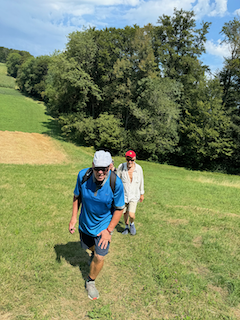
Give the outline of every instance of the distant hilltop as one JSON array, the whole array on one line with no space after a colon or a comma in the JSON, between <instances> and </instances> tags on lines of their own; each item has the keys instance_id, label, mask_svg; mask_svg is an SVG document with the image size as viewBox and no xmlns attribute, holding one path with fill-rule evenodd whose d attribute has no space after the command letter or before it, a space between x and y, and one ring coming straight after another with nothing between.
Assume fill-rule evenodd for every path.
<instances>
[{"instance_id":1,"label":"distant hilltop","mask_svg":"<svg viewBox=\"0 0 240 320\"><path fill-rule=\"evenodd\" d=\"M19 50L13 49L9 49L4 47L0 47L0 62L2 63L6 63L8 55L11 53L17 53L21 55L26 55L26 54L30 55L30 53L26 51Z\"/></svg>"}]
</instances>

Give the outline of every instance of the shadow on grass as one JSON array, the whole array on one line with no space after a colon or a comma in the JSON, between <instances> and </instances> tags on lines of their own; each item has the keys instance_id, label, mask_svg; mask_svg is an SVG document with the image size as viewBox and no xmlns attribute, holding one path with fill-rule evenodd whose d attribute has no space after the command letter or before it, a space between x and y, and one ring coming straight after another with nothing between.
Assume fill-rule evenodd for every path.
<instances>
[{"instance_id":1,"label":"shadow on grass","mask_svg":"<svg viewBox=\"0 0 240 320\"><path fill-rule=\"evenodd\" d=\"M80 241L76 242L69 242L65 244L58 244L54 246L54 248L56 255L56 261L60 263L62 259L64 259L70 264L74 267L79 267L79 269L81 273L84 280L86 280L88 276L89 272L89 266L88 264L89 260L89 256L87 252L83 249L82 248L80 244ZM124 230L125 226L123 222L121 221L117 224L116 229L116 231L120 233Z\"/></svg>"},{"instance_id":2,"label":"shadow on grass","mask_svg":"<svg viewBox=\"0 0 240 320\"><path fill-rule=\"evenodd\" d=\"M65 244L58 244L54 246L55 251L56 255L56 261L60 263L61 259L65 259L68 263L75 267L79 267L79 269L81 273L84 280L86 280L89 272L89 265L88 267L89 256L85 250L81 248L80 241L76 242L69 242Z\"/></svg>"},{"instance_id":3,"label":"shadow on grass","mask_svg":"<svg viewBox=\"0 0 240 320\"><path fill-rule=\"evenodd\" d=\"M49 135L49 136L58 140L66 141L66 138L62 136L62 133L61 128L57 120L55 119L48 119L50 120L42 123L46 130L43 134Z\"/></svg>"},{"instance_id":4,"label":"shadow on grass","mask_svg":"<svg viewBox=\"0 0 240 320\"><path fill-rule=\"evenodd\" d=\"M46 131L42 133L45 134L57 140L67 142L71 142L71 143L76 145L77 146L83 146L83 144L79 143L78 143L72 139L68 136L65 136L62 131L61 128L60 124L59 124L57 119L52 118L47 121L43 122L42 123L46 130ZM46 113L47 115L49 114L47 113Z\"/></svg>"},{"instance_id":5,"label":"shadow on grass","mask_svg":"<svg viewBox=\"0 0 240 320\"><path fill-rule=\"evenodd\" d=\"M116 227L117 232L122 233L123 232L125 228L125 224L121 221L119 221Z\"/></svg>"}]
</instances>

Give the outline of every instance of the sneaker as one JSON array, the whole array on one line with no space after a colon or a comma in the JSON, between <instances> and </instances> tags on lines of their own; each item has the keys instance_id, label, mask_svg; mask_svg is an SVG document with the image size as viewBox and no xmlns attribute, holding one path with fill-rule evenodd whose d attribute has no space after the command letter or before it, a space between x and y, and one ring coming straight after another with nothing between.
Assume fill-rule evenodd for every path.
<instances>
[{"instance_id":1,"label":"sneaker","mask_svg":"<svg viewBox=\"0 0 240 320\"><path fill-rule=\"evenodd\" d=\"M89 257L88 265L90 266L92 261L94 257L94 250L91 254L90 259Z\"/></svg>"},{"instance_id":2,"label":"sneaker","mask_svg":"<svg viewBox=\"0 0 240 320\"><path fill-rule=\"evenodd\" d=\"M127 235L129 232L129 228L127 226L122 233L123 235Z\"/></svg>"},{"instance_id":3,"label":"sneaker","mask_svg":"<svg viewBox=\"0 0 240 320\"><path fill-rule=\"evenodd\" d=\"M134 224L132 225L130 225L130 233L131 235L135 235L136 233L136 229Z\"/></svg>"},{"instance_id":4,"label":"sneaker","mask_svg":"<svg viewBox=\"0 0 240 320\"><path fill-rule=\"evenodd\" d=\"M88 297L92 300L95 300L99 298L99 294L98 291L95 286L95 281L86 281L86 289L88 293Z\"/></svg>"}]
</instances>

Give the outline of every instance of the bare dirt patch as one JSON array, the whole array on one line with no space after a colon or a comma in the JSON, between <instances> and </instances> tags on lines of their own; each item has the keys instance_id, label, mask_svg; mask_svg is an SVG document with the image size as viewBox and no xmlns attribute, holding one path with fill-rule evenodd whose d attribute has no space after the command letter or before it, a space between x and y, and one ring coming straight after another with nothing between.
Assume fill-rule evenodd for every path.
<instances>
[{"instance_id":1,"label":"bare dirt patch","mask_svg":"<svg viewBox=\"0 0 240 320\"><path fill-rule=\"evenodd\" d=\"M67 156L61 149L54 140L47 136L42 134L34 133L15 132L5 131L0 131L0 163L13 164L57 164L62 163L67 161Z\"/></svg>"},{"instance_id":2,"label":"bare dirt patch","mask_svg":"<svg viewBox=\"0 0 240 320\"><path fill-rule=\"evenodd\" d=\"M194 239L193 240L193 245L196 247L201 247L202 243L202 236L199 236Z\"/></svg>"}]
</instances>

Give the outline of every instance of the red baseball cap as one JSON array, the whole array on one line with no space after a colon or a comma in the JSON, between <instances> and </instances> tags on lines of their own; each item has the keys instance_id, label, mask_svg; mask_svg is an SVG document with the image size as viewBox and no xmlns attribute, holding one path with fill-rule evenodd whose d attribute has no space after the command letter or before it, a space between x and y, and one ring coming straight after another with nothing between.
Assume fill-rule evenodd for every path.
<instances>
[{"instance_id":1,"label":"red baseball cap","mask_svg":"<svg viewBox=\"0 0 240 320\"><path fill-rule=\"evenodd\" d=\"M130 150L126 152L125 157L136 158L136 153L132 150Z\"/></svg>"}]
</instances>

